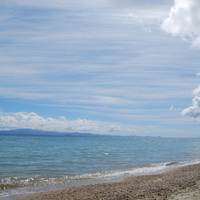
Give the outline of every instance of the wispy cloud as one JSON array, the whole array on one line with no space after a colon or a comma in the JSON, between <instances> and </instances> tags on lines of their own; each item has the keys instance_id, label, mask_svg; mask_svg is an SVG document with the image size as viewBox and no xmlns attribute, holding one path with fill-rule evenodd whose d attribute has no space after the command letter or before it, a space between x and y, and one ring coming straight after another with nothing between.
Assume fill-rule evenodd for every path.
<instances>
[{"instance_id":1,"label":"wispy cloud","mask_svg":"<svg viewBox=\"0 0 200 200\"><path fill-rule=\"evenodd\" d=\"M181 109L180 108L176 108L173 106L171 106L169 110L172 111L180 111Z\"/></svg>"},{"instance_id":2,"label":"wispy cloud","mask_svg":"<svg viewBox=\"0 0 200 200\"><path fill-rule=\"evenodd\" d=\"M198 83L192 76L198 72L199 66L199 52L188 49L185 43L160 31L160 25L163 19L167 17L172 2L167 0L160 2L156 0L149 1L145 0L140 1L102 0L93 1L45 0L28 1L22 0L8 0L0 2L1 37L0 42L0 100L7 102L6 106L1 103L1 109L6 112L10 112L9 103L14 106L16 102L20 102L13 112L22 111L21 115L26 116L31 115L25 126L17 121L16 114L12 115L13 119L16 123L16 128L24 127L40 128L49 127L53 130L65 131L64 130L96 132L100 131L110 133L114 130L118 133L145 133L147 126L156 124L162 131L176 119L178 124L183 124L181 116L173 116L174 112L168 112L171 105L182 108L186 107L190 95L189 91ZM169 16L170 22L165 21L163 25L164 30L172 33L172 25L174 13ZM79 118L92 119L92 123L83 126L75 120ZM49 113L29 114L32 112L37 113L39 107L46 106ZM81 126L65 126L58 116L65 116L65 124L78 124ZM37 122L37 127L30 124L40 117L42 118L43 126ZM176 35L183 35L182 26ZM187 6L193 8L191 3L197 1L188 1ZM49 120L43 116L51 116L53 120ZM177 9L181 9L179 4L175 1ZM50 121L55 125L51 128ZM152 129L152 134L158 130ZM6 119L11 119L8 114ZM170 13L175 12L173 8ZM109 124L104 123L109 120ZM100 118L101 122L96 120ZM8 120L11 124L12 120Z\"/></svg>"}]
</instances>

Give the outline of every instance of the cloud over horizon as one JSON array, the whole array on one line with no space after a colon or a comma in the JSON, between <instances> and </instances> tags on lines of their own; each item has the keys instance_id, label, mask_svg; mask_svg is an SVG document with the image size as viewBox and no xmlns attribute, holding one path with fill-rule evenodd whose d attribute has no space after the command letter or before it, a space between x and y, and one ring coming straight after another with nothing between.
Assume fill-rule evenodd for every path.
<instances>
[{"instance_id":1,"label":"cloud over horizon","mask_svg":"<svg viewBox=\"0 0 200 200\"><path fill-rule=\"evenodd\" d=\"M105 134L129 133L134 133L137 131L133 129L130 129L130 126L126 126L113 123L105 122L90 120L83 119L69 120L62 116L58 119L54 118L44 118L40 116L33 112L29 113L18 112L13 114L1 115L0 118L0 126L2 130L21 129L34 129L46 131L68 132L92 133Z\"/></svg>"},{"instance_id":2,"label":"cloud over horizon","mask_svg":"<svg viewBox=\"0 0 200 200\"><path fill-rule=\"evenodd\" d=\"M199 73L199 52L188 48L188 44L170 34L187 38L191 37L193 43L198 42L199 26L195 26L199 23L198 13L200 5L196 0L184 1L176 1L173 7L173 0L165 0L161 2L157 0L127 0L98 0L93 2L86 0L81 1L57 0L38 0L34 1L16 0L0 1L1 38L0 43L0 109L3 113L0 122L1 128L29 128L47 130L78 132L87 132L126 135L130 134L147 135L190 135L192 129L194 135L200 132L191 128L193 122L189 119L182 117L178 108L182 110L187 107L191 89L198 85L193 75ZM191 20L184 29L185 15ZM174 32L174 28L178 23L178 30ZM165 31L161 31L161 23Z\"/></svg>"},{"instance_id":3,"label":"cloud over horizon","mask_svg":"<svg viewBox=\"0 0 200 200\"><path fill-rule=\"evenodd\" d=\"M162 29L168 33L172 34L174 36L179 36L187 40L191 40L192 44L192 47L196 48L200 48L200 1L198 0L174 0L174 4L175 4L171 9L168 18L166 19L165 20L161 26Z\"/></svg>"}]
</instances>

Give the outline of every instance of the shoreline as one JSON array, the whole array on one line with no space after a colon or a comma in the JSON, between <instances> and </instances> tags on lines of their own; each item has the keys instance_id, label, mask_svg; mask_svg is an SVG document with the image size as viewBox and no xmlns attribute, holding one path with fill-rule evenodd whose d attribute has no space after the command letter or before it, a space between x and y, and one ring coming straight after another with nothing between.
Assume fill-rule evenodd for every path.
<instances>
[{"instance_id":1,"label":"shoreline","mask_svg":"<svg viewBox=\"0 0 200 200\"><path fill-rule=\"evenodd\" d=\"M65 200L78 200L82 199L93 200L115 200L132 199L136 200L143 199L154 199L158 200L165 199L173 200L178 199L196 200L200 199L200 163L198 164L190 165L169 170L162 173L161 174L145 175L129 177L119 181L113 182L92 184L79 186L70 187L68 188L42 192L38 193L26 194L22 195L12 198L14 200Z\"/></svg>"}]
</instances>

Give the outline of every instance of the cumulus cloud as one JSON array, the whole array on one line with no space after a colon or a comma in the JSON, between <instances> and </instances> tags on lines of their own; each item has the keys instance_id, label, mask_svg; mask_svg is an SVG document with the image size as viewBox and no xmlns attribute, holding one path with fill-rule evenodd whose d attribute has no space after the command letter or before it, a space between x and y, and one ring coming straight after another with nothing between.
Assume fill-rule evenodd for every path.
<instances>
[{"instance_id":1,"label":"cumulus cloud","mask_svg":"<svg viewBox=\"0 0 200 200\"><path fill-rule=\"evenodd\" d=\"M168 33L172 34L174 36L180 36L184 38L190 38L192 41L192 46L195 48L200 48L200 1L198 0L174 0L174 5L171 9L168 17L163 23L161 27L162 29Z\"/></svg>"},{"instance_id":2,"label":"cumulus cloud","mask_svg":"<svg viewBox=\"0 0 200 200\"><path fill-rule=\"evenodd\" d=\"M138 132L134 129L129 129L129 128L124 131L132 133L136 133Z\"/></svg>"},{"instance_id":3,"label":"cumulus cloud","mask_svg":"<svg viewBox=\"0 0 200 200\"><path fill-rule=\"evenodd\" d=\"M0 115L0 128L3 129L19 129L24 128L41 130L46 131L70 132L91 133L103 134L118 133L127 133L127 134L134 131L129 131L127 130L132 130L134 129L129 129L125 125L121 125L113 123L98 121L82 119L70 120L67 119L63 116L57 119L53 118L44 118L40 116L33 112L29 113L17 112L17 113L5 115ZM136 132L135 129L134 132Z\"/></svg>"},{"instance_id":4,"label":"cumulus cloud","mask_svg":"<svg viewBox=\"0 0 200 200\"><path fill-rule=\"evenodd\" d=\"M198 121L200 121L200 84L193 92L194 96L195 96L192 101L193 105L187 108L182 111L182 115L186 115L193 118L194 119Z\"/></svg>"},{"instance_id":5,"label":"cumulus cloud","mask_svg":"<svg viewBox=\"0 0 200 200\"><path fill-rule=\"evenodd\" d=\"M40 116L33 112L29 113L27 113L17 112L12 115L0 116L0 126L3 128L11 128L15 129L16 128L26 128L43 130L48 131L57 131L61 132L70 131L77 132L75 131L82 132L97 132L99 129L98 123L95 121L85 120L87 119L68 120L64 117L62 115L59 119L51 118L44 118Z\"/></svg>"},{"instance_id":6,"label":"cumulus cloud","mask_svg":"<svg viewBox=\"0 0 200 200\"><path fill-rule=\"evenodd\" d=\"M111 124L106 130L110 132L121 131L121 127L114 124Z\"/></svg>"}]
</instances>

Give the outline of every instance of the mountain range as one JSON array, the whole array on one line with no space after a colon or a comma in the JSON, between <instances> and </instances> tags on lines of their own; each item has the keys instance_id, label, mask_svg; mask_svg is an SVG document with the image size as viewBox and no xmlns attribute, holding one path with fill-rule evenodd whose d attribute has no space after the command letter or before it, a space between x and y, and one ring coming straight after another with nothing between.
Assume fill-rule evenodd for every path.
<instances>
[{"instance_id":1,"label":"mountain range","mask_svg":"<svg viewBox=\"0 0 200 200\"><path fill-rule=\"evenodd\" d=\"M71 132L73 133L65 132L49 131L36 130L32 129L18 129L14 130L4 130L0 131L0 135L30 135L47 136L80 136L78 137L82 136L86 137L87 136L104 136L106 135L94 134L89 133L85 133Z\"/></svg>"}]
</instances>

